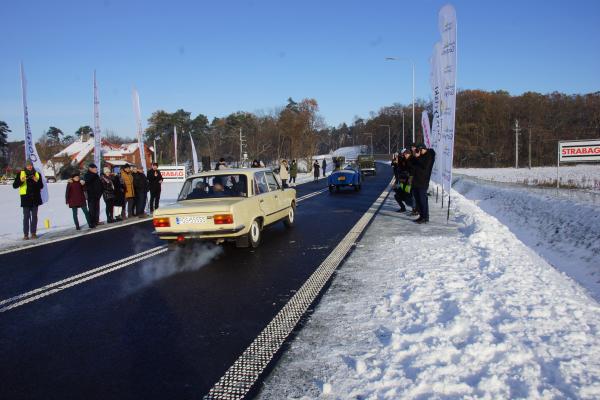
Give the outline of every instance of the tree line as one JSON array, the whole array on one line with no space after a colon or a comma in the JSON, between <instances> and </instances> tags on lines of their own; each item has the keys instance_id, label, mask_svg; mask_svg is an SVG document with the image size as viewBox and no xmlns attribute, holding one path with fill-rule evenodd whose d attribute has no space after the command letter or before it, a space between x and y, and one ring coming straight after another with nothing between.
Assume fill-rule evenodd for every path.
<instances>
[{"instance_id":1,"label":"tree line","mask_svg":"<svg viewBox=\"0 0 600 400\"><path fill-rule=\"evenodd\" d=\"M201 113L193 117L191 112L182 109L172 112L157 110L149 117L144 137L149 146L156 144L158 161L164 164L174 163L174 127L178 133L178 157L180 162L192 159L189 140L190 134L200 155L210 157L212 161L222 157L234 164L246 155L250 159L260 159L267 163L282 159L308 159L315 154L324 154L343 146L362 145L370 146L372 139L374 153L381 154L394 153L412 142L412 105L396 104L382 108L377 112L371 112L368 118L355 117L353 122L332 127L325 124L315 99L307 98L297 102L289 98L286 104L266 112L236 112L210 120ZM519 121L521 133L518 137L521 167L528 165L528 150L531 146L531 162L533 166L554 165L556 161L557 141L600 137L600 92L570 95L556 92L548 94L529 92L514 97L505 91L462 90L457 93L455 152L454 167L506 167L514 165L515 133L515 120ZM46 160L81 135L94 135L90 126L82 126L72 135L64 135L60 129L52 127L36 142L42 160ZM0 165L18 167L25 161L17 155L18 144L6 142L10 128L0 120ZM417 100L415 104L416 142L422 142L421 113L425 110L432 114L431 101ZM109 134L111 142L123 142L115 134Z\"/></svg>"}]
</instances>

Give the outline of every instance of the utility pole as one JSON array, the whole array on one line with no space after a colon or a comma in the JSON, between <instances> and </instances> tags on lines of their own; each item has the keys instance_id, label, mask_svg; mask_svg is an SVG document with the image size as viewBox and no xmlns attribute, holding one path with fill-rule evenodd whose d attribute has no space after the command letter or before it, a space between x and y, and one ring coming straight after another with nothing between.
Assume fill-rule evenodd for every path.
<instances>
[{"instance_id":1,"label":"utility pole","mask_svg":"<svg viewBox=\"0 0 600 400\"><path fill-rule=\"evenodd\" d=\"M519 168L518 159L519 151L518 153L519 143L519 139L520 131L519 124L518 120L515 120L515 168L517 169Z\"/></svg>"},{"instance_id":2,"label":"utility pole","mask_svg":"<svg viewBox=\"0 0 600 400\"><path fill-rule=\"evenodd\" d=\"M239 130L240 149L240 156L239 158L240 162L240 166L242 165L243 161L243 155L244 139L242 131L242 127L240 127Z\"/></svg>"},{"instance_id":3,"label":"utility pole","mask_svg":"<svg viewBox=\"0 0 600 400\"><path fill-rule=\"evenodd\" d=\"M404 111L402 108L402 148L405 149L405 139L404 122Z\"/></svg>"},{"instance_id":4,"label":"utility pole","mask_svg":"<svg viewBox=\"0 0 600 400\"><path fill-rule=\"evenodd\" d=\"M531 168L531 127L529 127L529 131L528 146L528 166L530 170Z\"/></svg>"}]
</instances>

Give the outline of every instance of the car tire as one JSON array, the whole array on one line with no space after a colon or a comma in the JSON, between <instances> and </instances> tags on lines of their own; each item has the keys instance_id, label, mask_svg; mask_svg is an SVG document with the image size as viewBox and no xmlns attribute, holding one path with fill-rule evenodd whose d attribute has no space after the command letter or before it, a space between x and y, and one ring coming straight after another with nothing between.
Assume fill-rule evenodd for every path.
<instances>
[{"instance_id":1,"label":"car tire","mask_svg":"<svg viewBox=\"0 0 600 400\"><path fill-rule=\"evenodd\" d=\"M293 228L295 220L295 207L292 203L288 211L288 214L286 218L284 218L283 223L286 228Z\"/></svg>"},{"instance_id":2,"label":"car tire","mask_svg":"<svg viewBox=\"0 0 600 400\"><path fill-rule=\"evenodd\" d=\"M261 226L258 220L255 219L251 224L250 229L247 235L248 235L248 242L249 246L253 248L257 248L260 244L262 236L261 233Z\"/></svg>"},{"instance_id":3,"label":"car tire","mask_svg":"<svg viewBox=\"0 0 600 400\"><path fill-rule=\"evenodd\" d=\"M336 192L340 192L340 187L341 186L337 185L335 187Z\"/></svg>"},{"instance_id":4,"label":"car tire","mask_svg":"<svg viewBox=\"0 0 600 400\"><path fill-rule=\"evenodd\" d=\"M361 188L360 185L356 185L355 187L354 185L354 188L356 192L360 191Z\"/></svg>"},{"instance_id":5,"label":"car tire","mask_svg":"<svg viewBox=\"0 0 600 400\"><path fill-rule=\"evenodd\" d=\"M329 191L330 193L334 193L334 186L332 185L329 186Z\"/></svg>"}]
</instances>

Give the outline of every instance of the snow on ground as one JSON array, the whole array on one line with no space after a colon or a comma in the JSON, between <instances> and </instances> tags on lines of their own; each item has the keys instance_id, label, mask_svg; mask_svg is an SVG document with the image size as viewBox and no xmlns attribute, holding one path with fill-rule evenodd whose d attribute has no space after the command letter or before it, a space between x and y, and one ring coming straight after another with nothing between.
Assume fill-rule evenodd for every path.
<instances>
[{"instance_id":1,"label":"snow on ground","mask_svg":"<svg viewBox=\"0 0 600 400\"><path fill-rule=\"evenodd\" d=\"M550 186L555 187L557 178L557 171L556 167L534 167L530 169L524 168L459 168L454 170L454 174L466 175L482 179L501 182L518 183L532 185ZM567 185L573 187L600 191L600 164L587 164L585 165L563 166L559 167L559 174L561 185Z\"/></svg>"},{"instance_id":2,"label":"snow on ground","mask_svg":"<svg viewBox=\"0 0 600 400\"><path fill-rule=\"evenodd\" d=\"M42 238L46 235L48 236L58 234L62 231L71 231L75 232L71 209L65 203L66 182L48 183L49 195L49 201L38 208L38 235ZM22 212L18 190L12 188L12 180L9 185L0 185L0 209L4 210L4 216L0 225L0 247L13 245L22 241ZM181 187L182 183L165 183L162 190L160 203L164 205L175 202ZM104 200L101 200L100 221L106 221ZM86 226L84 214L79 210L79 220L81 227ZM46 229L43 222L48 219L50 223L50 228Z\"/></svg>"},{"instance_id":3,"label":"snow on ground","mask_svg":"<svg viewBox=\"0 0 600 400\"><path fill-rule=\"evenodd\" d=\"M341 268L320 303L267 379L259 395L263 399L298 398L350 399L449 398L600 398L600 307L579 284L554 268L516 238L507 227L459 194L455 194L451 223L445 224L445 211L433 204L430 225L414 225L406 215L395 212L398 207L390 196L351 256Z\"/></svg>"},{"instance_id":4,"label":"snow on ground","mask_svg":"<svg viewBox=\"0 0 600 400\"><path fill-rule=\"evenodd\" d=\"M474 201L484 211L494 216L505 225L523 242L543 257L556 268L566 273L589 290L591 295L600 302L600 194L582 192L575 190L561 190L557 193L556 189L542 188L534 188L494 183L459 177L454 181L453 188L469 199Z\"/></svg>"}]
</instances>

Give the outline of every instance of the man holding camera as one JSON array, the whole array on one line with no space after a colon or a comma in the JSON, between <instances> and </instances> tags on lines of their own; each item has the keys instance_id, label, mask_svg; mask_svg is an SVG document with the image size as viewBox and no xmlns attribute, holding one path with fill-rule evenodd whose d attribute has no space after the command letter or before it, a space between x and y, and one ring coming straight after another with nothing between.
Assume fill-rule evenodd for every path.
<instances>
[{"instance_id":1,"label":"man holding camera","mask_svg":"<svg viewBox=\"0 0 600 400\"><path fill-rule=\"evenodd\" d=\"M36 239L38 207L42 204L42 200L41 191L43 187L43 182L40 174L34 168L32 162L28 160L24 169L17 174L13 183L13 188L19 189L21 201L21 206L23 210L23 224L24 240L32 239Z\"/></svg>"}]
</instances>

